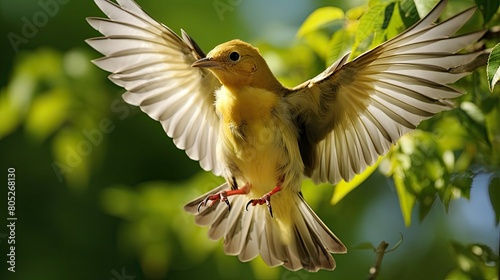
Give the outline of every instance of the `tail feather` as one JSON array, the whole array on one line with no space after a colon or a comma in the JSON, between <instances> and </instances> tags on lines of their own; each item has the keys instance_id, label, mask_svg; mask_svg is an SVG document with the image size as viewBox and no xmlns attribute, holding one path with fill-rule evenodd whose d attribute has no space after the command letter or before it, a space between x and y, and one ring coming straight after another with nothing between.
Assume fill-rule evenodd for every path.
<instances>
[{"instance_id":1,"label":"tail feather","mask_svg":"<svg viewBox=\"0 0 500 280\"><path fill-rule=\"evenodd\" d=\"M330 253L345 253L346 249L340 240L335 236L306 203L300 193L292 194L284 191L274 196L272 202L273 208L285 207L285 210L276 209L273 219L265 206L249 207L247 212L245 209L246 203L251 199L250 195L239 195L230 197L231 208L229 212L226 205L217 201L210 207L201 207L199 214L197 209L200 202L208 196L223 190L228 190L230 186L226 183L190 202L183 208L188 212L196 215L195 221L199 226L210 226L208 234L211 239L216 240L224 238L224 252L228 255L238 256L240 261L245 262L252 260L260 254L264 262L270 266L277 266L282 265L288 269L295 270L304 269L310 271L316 271L320 269L334 270L335 266L335 261Z\"/></svg>"},{"instance_id":2,"label":"tail feather","mask_svg":"<svg viewBox=\"0 0 500 280\"><path fill-rule=\"evenodd\" d=\"M243 262L247 262L253 259L259 255L259 235L257 234L257 230L255 230L256 225L253 223L253 219L248 219L247 223L249 224L248 229L246 233L246 237L241 241L242 246L239 256L235 251L233 255L238 255L239 260ZM230 246L225 246L226 248Z\"/></svg>"},{"instance_id":3,"label":"tail feather","mask_svg":"<svg viewBox=\"0 0 500 280\"><path fill-rule=\"evenodd\" d=\"M345 253L346 248L321 220L310 207L305 201L301 194L299 198L302 203L299 203L299 208L302 213L308 213L311 215L303 215L304 219L307 219L306 224L311 227L310 230L315 232L314 236L320 236L320 239L325 242L324 244L329 251L334 252L341 252Z\"/></svg>"},{"instance_id":4,"label":"tail feather","mask_svg":"<svg viewBox=\"0 0 500 280\"><path fill-rule=\"evenodd\" d=\"M215 201L213 207L201 207L198 214L198 206L208 195L212 195L228 188L228 184L225 183L220 186L194 199L188 203L184 206L184 210L189 213L196 215L195 221L197 225L203 226L207 226L212 225L215 217L220 216L223 212L222 208L217 207L220 201Z\"/></svg>"}]
</instances>

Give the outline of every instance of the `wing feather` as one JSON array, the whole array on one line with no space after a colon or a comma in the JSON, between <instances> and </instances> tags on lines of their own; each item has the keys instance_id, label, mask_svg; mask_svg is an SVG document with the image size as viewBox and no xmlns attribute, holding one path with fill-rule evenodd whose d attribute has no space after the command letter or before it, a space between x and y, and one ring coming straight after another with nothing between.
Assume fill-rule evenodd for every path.
<instances>
[{"instance_id":1,"label":"wing feather","mask_svg":"<svg viewBox=\"0 0 500 280\"><path fill-rule=\"evenodd\" d=\"M97 66L111 73L110 80L128 91L122 96L127 103L138 106L153 119L160 121L167 135L173 138L175 145L186 152L191 159L199 161L202 168L211 171L217 175L221 175L222 169L215 153L218 138L219 122L214 106L214 93L221 83L207 70L191 67L191 63L206 56L192 38L182 31L182 38L167 27L153 19L132 0L117 0L118 4L105 0L94 0L108 18L88 18L87 20L93 28L102 33L104 37L88 39L87 43L105 56L93 61ZM212 234L217 237L218 232Z\"/></svg>"},{"instance_id":2,"label":"wing feather","mask_svg":"<svg viewBox=\"0 0 500 280\"><path fill-rule=\"evenodd\" d=\"M345 56L316 77L292 89L286 96L296 114L297 126L302 127L308 141L302 141L300 145L313 145L312 149L300 149L316 151L314 166L306 166L306 170L312 170L311 174L305 174L318 183L327 181L335 184L342 179L349 180L375 162L379 155L383 155L402 135L414 129L422 121L440 112L451 108L449 100L464 93L450 85L469 73L451 71L475 59L481 53L455 54L460 50L479 39L485 31L479 31L457 36L452 36L474 14L475 8L471 8L439 24L435 24L448 1L441 1L427 16L403 33L347 63Z\"/></svg>"}]
</instances>

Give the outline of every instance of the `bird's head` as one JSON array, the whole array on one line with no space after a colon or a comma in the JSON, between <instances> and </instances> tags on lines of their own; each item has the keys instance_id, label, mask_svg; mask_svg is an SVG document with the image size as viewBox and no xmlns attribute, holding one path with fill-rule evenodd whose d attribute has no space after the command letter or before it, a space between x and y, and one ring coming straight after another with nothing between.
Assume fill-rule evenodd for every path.
<instances>
[{"instance_id":1,"label":"bird's head","mask_svg":"<svg viewBox=\"0 0 500 280\"><path fill-rule=\"evenodd\" d=\"M209 69L220 81L224 85L232 88L236 88L248 86L266 89L272 91L274 91L281 86L270 70L267 64L259 52L258 49L240 40L232 40L217 46L209 52L205 58L195 61L191 67L200 67Z\"/></svg>"}]
</instances>

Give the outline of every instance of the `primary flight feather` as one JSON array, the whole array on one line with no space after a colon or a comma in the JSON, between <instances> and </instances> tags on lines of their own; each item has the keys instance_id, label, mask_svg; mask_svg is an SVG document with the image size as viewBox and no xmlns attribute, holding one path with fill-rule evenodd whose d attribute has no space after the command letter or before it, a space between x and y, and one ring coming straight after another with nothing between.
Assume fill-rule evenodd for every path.
<instances>
[{"instance_id":1,"label":"primary flight feather","mask_svg":"<svg viewBox=\"0 0 500 280\"><path fill-rule=\"evenodd\" d=\"M450 70L473 61L480 53L456 54L464 47L478 40L485 32L480 31L458 36L451 36L474 14L475 8L471 8L439 24L435 24L448 1L442 1L424 18L403 33L348 62L346 55L316 77L294 88L284 87L274 76L258 50L249 44L239 40L233 40L219 45L207 54L183 30L181 38L167 27L151 18L133 0L117 0L118 4L105 0L94 0L108 18L88 18L89 24L105 36L86 41L105 56L93 61L96 65L111 73L110 79L127 90L123 97L127 103L138 106L152 118L160 122L177 147L184 150L191 159L199 161L202 168L226 179L226 183L187 204L185 210L195 215L196 224L210 227L209 237L216 240L223 237L225 254L236 255L242 261L249 261L260 254L265 263L271 266L282 265L291 270L305 269L309 271L336 268L332 253L345 253L347 249L310 208L300 193L302 178L306 176L317 182L336 183L342 179L347 181L370 165L404 134L414 129L423 120L451 107L450 100L464 93L449 85L468 74Z\"/></svg>"}]
</instances>

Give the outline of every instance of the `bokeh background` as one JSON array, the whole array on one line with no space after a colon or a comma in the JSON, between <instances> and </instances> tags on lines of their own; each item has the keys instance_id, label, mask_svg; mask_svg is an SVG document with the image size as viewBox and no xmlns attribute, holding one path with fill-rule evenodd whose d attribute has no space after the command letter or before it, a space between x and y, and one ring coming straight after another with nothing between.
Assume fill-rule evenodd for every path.
<instances>
[{"instance_id":1,"label":"bokeh background","mask_svg":"<svg viewBox=\"0 0 500 280\"><path fill-rule=\"evenodd\" d=\"M0 192L0 279L203 279L366 279L369 267L376 261L373 250L355 249L356 245L386 241L392 246L405 238L398 248L384 257L380 279L442 279L458 266L456 255L457 244L481 243L491 247L498 255L499 231L488 195L489 175L475 176L469 199L452 200L447 212L442 203L435 203L427 216L421 221L415 209L411 226L405 227L393 181L377 172L335 206L330 205L333 187L328 185L315 186L305 182L304 196L323 220L350 249L348 254L336 256L337 270L314 273L291 272L281 268L268 268L259 259L243 264L234 257L224 255L220 241L210 241L206 235L207 229L196 226L192 217L180 209L184 203L221 183L221 179L203 171L181 151L176 148L157 123L135 108L122 103L120 95L124 91L107 80L107 74L89 62L101 56L84 43L85 39L101 35L86 24L85 17L103 15L92 1L62 0L0 0L0 115L0 175L6 179L8 167L16 169L16 273L7 271L6 186ZM303 48L291 61L299 64L284 82L290 84L319 72L323 66L312 63L314 54L297 43L297 31L308 15L318 7L334 5L344 9L365 3L365 1L275 1L225 0L195 1L139 0L139 4L151 15L177 32L183 27L206 52L219 43L236 38L270 49ZM268 51L266 57L275 71L286 74L286 63L272 63L280 58ZM465 8L474 5L473 1L453 1Z\"/></svg>"}]
</instances>

